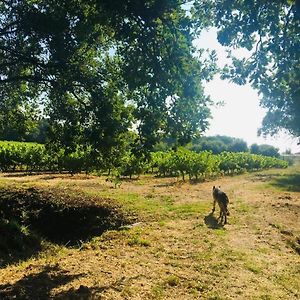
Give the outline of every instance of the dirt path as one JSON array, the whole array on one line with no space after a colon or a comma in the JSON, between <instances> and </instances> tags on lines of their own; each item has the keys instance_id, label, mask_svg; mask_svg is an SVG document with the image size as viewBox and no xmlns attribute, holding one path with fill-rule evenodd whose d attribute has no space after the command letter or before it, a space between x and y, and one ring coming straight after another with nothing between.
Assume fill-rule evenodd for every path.
<instances>
[{"instance_id":1,"label":"dirt path","mask_svg":"<svg viewBox=\"0 0 300 300\"><path fill-rule=\"evenodd\" d=\"M6 184L44 187L61 187L95 196L108 197L115 199L140 216L140 223L130 229L117 231L109 231L89 242L81 243L80 247L72 248L50 244L47 252L16 265L11 265L0 270L0 299L46 299L50 298L65 299L300 299L300 258L299 254L300 222L300 191L293 181L288 181L293 176L297 179L298 170L292 169L283 171L270 171L223 178L216 181L193 184L180 182L175 179L155 179L143 176L139 181L124 181L119 189L114 189L102 179L94 177L76 176L72 177L62 176L2 177L1 182ZM229 224L223 227L218 225L214 216L210 214L212 206L211 191L212 185L220 185L228 193L230 200L230 211ZM287 178L286 185L279 185L281 178Z\"/></svg>"}]
</instances>

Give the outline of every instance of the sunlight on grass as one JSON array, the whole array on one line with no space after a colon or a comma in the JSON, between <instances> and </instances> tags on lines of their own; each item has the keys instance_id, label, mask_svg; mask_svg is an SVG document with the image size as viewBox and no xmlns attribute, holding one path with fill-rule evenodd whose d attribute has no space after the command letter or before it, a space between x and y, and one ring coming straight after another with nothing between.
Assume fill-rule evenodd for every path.
<instances>
[{"instance_id":1,"label":"sunlight on grass","mask_svg":"<svg viewBox=\"0 0 300 300\"><path fill-rule=\"evenodd\" d=\"M221 297L217 292L211 291L213 292L209 292L207 295L207 299L212 300L223 300L226 298Z\"/></svg>"},{"instance_id":2,"label":"sunlight on grass","mask_svg":"<svg viewBox=\"0 0 300 300\"><path fill-rule=\"evenodd\" d=\"M211 220L218 221L219 209L211 215L211 186L216 183L208 182L194 184L166 185L166 181L141 176L140 180L124 181L121 188L113 188L102 178L89 180L64 178L51 180L36 181L36 177L20 179L0 179L0 187L14 186L41 187L55 190L59 186L73 197L80 193L90 196L97 202L117 203L116 207L122 207L132 219L135 226L122 226L93 237L88 241L78 241L76 248L65 245L58 245L42 241L42 251L37 256L28 258L19 264L12 265L2 271L2 278L9 278L30 276L42 265L61 265L66 272L83 273L81 278L67 285L62 285L61 289L73 288L71 296L77 296L78 286L97 286L101 291L97 296L109 299L121 298L162 299L296 299L300 296L298 255L287 243L286 238L298 238L298 224L294 223L294 229L287 226L298 217L292 209L284 209L273 216L274 209L272 203L284 194L292 195L289 202L298 201L298 194L283 193L281 187L269 184L279 178L286 178L291 174L297 174L288 170L279 171L271 170L257 173L262 175L255 177L253 173L230 178L224 177L218 179L220 185L226 187L231 196L229 224L217 226L209 226ZM26 235L30 227L21 226L19 231ZM264 192L272 195L265 198ZM116 285L105 290L105 286Z\"/></svg>"},{"instance_id":3,"label":"sunlight on grass","mask_svg":"<svg viewBox=\"0 0 300 300\"><path fill-rule=\"evenodd\" d=\"M262 270L261 267L260 267L256 265L252 262L253 263L249 262L246 262L244 265L245 268L250 271L256 274L260 274Z\"/></svg>"},{"instance_id":4,"label":"sunlight on grass","mask_svg":"<svg viewBox=\"0 0 300 300\"><path fill-rule=\"evenodd\" d=\"M227 230L223 227L219 228L218 228L212 231L213 234L220 237L226 236L227 232Z\"/></svg>"},{"instance_id":5,"label":"sunlight on grass","mask_svg":"<svg viewBox=\"0 0 300 300\"><path fill-rule=\"evenodd\" d=\"M151 289L151 293L153 297L153 299L161 299L163 297L164 291L164 286L161 284L158 284L154 285Z\"/></svg>"},{"instance_id":6,"label":"sunlight on grass","mask_svg":"<svg viewBox=\"0 0 300 300\"><path fill-rule=\"evenodd\" d=\"M299 280L300 268L299 264L295 264L297 265L291 265L287 266L275 275L273 279L276 283L281 285L288 291L292 294L299 297L300 295L300 289Z\"/></svg>"},{"instance_id":7,"label":"sunlight on grass","mask_svg":"<svg viewBox=\"0 0 300 300\"><path fill-rule=\"evenodd\" d=\"M151 243L149 240L143 239L137 236L135 236L128 240L128 242L127 242L129 246L141 246L148 247L152 244Z\"/></svg>"},{"instance_id":8,"label":"sunlight on grass","mask_svg":"<svg viewBox=\"0 0 300 300\"><path fill-rule=\"evenodd\" d=\"M152 193L145 196L137 193L125 193L121 190L114 189L113 191L86 191L84 192L92 195L96 195L107 198L111 198L115 199L125 206L130 210L135 211L142 215L149 214L154 214L158 217L168 216L171 213L174 217L174 213L178 217L185 216L185 217L194 215L198 214L202 214L210 210L210 203L199 202L195 203L176 203L172 195L156 195Z\"/></svg>"},{"instance_id":9,"label":"sunlight on grass","mask_svg":"<svg viewBox=\"0 0 300 300\"><path fill-rule=\"evenodd\" d=\"M171 212L173 212L179 217L183 215L186 216L199 214L203 214L207 212L209 210L210 206L209 204L205 203L198 202L196 203L192 203L176 204L173 206L168 206L168 210Z\"/></svg>"},{"instance_id":10,"label":"sunlight on grass","mask_svg":"<svg viewBox=\"0 0 300 300\"><path fill-rule=\"evenodd\" d=\"M180 280L176 275L171 275L167 277L165 281L167 285L171 286L172 287L177 286L179 284Z\"/></svg>"},{"instance_id":11,"label":"sunlight on grass","mask_svg":"<svg viewBox=\"0 0 300 300\"><path fill-rule=\"evenodd\" d=\"M258 297L260 298L258 299L263 300L272 300L272 296L267 294L264 294Z\"/></svg>"},{"instance_id":12,"label":"sunlight on grass","mask_svg":"<svg viewBox=\"0 0 300 300\"><path fill-rule=\"evenodd\" d=\"M234 250L227 247L220 253L220 256L230 261L236 262L237 261L244 261L247 256L247 254L243 251Z\"/></svg>"},{"instance_id":13,"label":"sunlight on grass","mask_svg":"<svg viewBox=\"0 0 300 300\"><path fill-rule=\"evenodd\" d=\"M239 198L238 197L235 201L236 211L239 213L248 213L252 211L254 209L251 207L242 200Z\"/></svg>"}]
</instances>

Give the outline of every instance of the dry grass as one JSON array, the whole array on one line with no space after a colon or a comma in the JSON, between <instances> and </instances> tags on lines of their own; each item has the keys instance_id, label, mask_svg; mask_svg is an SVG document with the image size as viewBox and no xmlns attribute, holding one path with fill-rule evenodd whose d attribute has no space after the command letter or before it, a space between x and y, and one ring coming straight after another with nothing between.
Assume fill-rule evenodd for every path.
<instances>
[{"instance_id":1,"label":"dry grass","mask_svg":"<svg viewBox=\"0 0 300 300\"><path fill-rule=\"evenodd\" d=\"M300 232L300 191L294 186L299 177L299 169L275 170L232 177L225 177L215 181L194 184L178 181L173 178L153 178L145 176L139 180L123 181L121 187L116 189L103 178L80 175L73 176L63 175L43 175L20 177L2 177L0 184L7 186L20 186L52 189L57 188L102 199L114 199L130 213L138 214L140 223L129 229L107 231L87 242L82 242L80 247L72 248L50 244L47 250L34 257L19 263L10 265L0 270L0 298L45 299L49 298L68 299L300 299L300 269L298 247ZM218 184L229 194L231 214L225 227L218 225L214 216L210 214L212 207L211 187Z\"/></svg>"}]
</instances>

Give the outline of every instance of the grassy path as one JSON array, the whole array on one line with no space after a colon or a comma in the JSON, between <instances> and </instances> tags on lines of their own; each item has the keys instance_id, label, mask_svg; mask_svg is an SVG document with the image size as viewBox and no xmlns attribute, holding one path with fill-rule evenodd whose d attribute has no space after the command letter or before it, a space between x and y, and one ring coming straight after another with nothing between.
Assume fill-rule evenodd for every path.
<instances>
[{"instance_id":1,"label":"grassy path","mask_svg":"<svg viewBox=\"0 0 300 300\"><path fill-rule=\"evenodd\" d=\"M300 179L299 166L285 170L274 170L231 177L225 177L215 181L193 184L180 182L175 179L155 179L143 176L140 180L123 182L120 188L114 189L103 178L79 176L58 176L42 175L26 177L1 177L1 184L10 185L32 186L49 189L56 187L67 189L75 193L83 193L89 196L115 199L131 212L137 215L140 222L131 228L117 231L109 231L75 248L69 248L65 246L49 245L46 250L35 257L17 264L0 269L0 298L41 299L55 298L60 299L300 299ZM230 200L230 210L229 223L223 227L218 225L214 216L210 214L212 206L211 187L218 184L228 193Z\"/></svg>"}]
</instances>

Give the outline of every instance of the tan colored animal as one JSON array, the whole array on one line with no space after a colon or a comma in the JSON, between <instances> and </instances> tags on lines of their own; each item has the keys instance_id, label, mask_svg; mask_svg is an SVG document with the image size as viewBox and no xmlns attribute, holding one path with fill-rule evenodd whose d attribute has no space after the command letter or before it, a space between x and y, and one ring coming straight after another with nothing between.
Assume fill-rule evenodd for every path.
<instances>
[{"instance_id":1,"label":"tan colored animal","mask_svg":"<svg viewBox=\"0 0 300 300\"><path fill-rule=\"evenodd\" d=\"M229 201L228 197L225 192L223 192L220 188L213 186L213 193L212 191L214 201L213 206L212 213L214 213L215 209L216 202L218 203L220 210L220 215L218 219L221 219L221 222L222 224L224 217L225 219L224 225L225 224L227 223L227 217L229 214L228 207Z\"/></svg>"}]
</instances>

